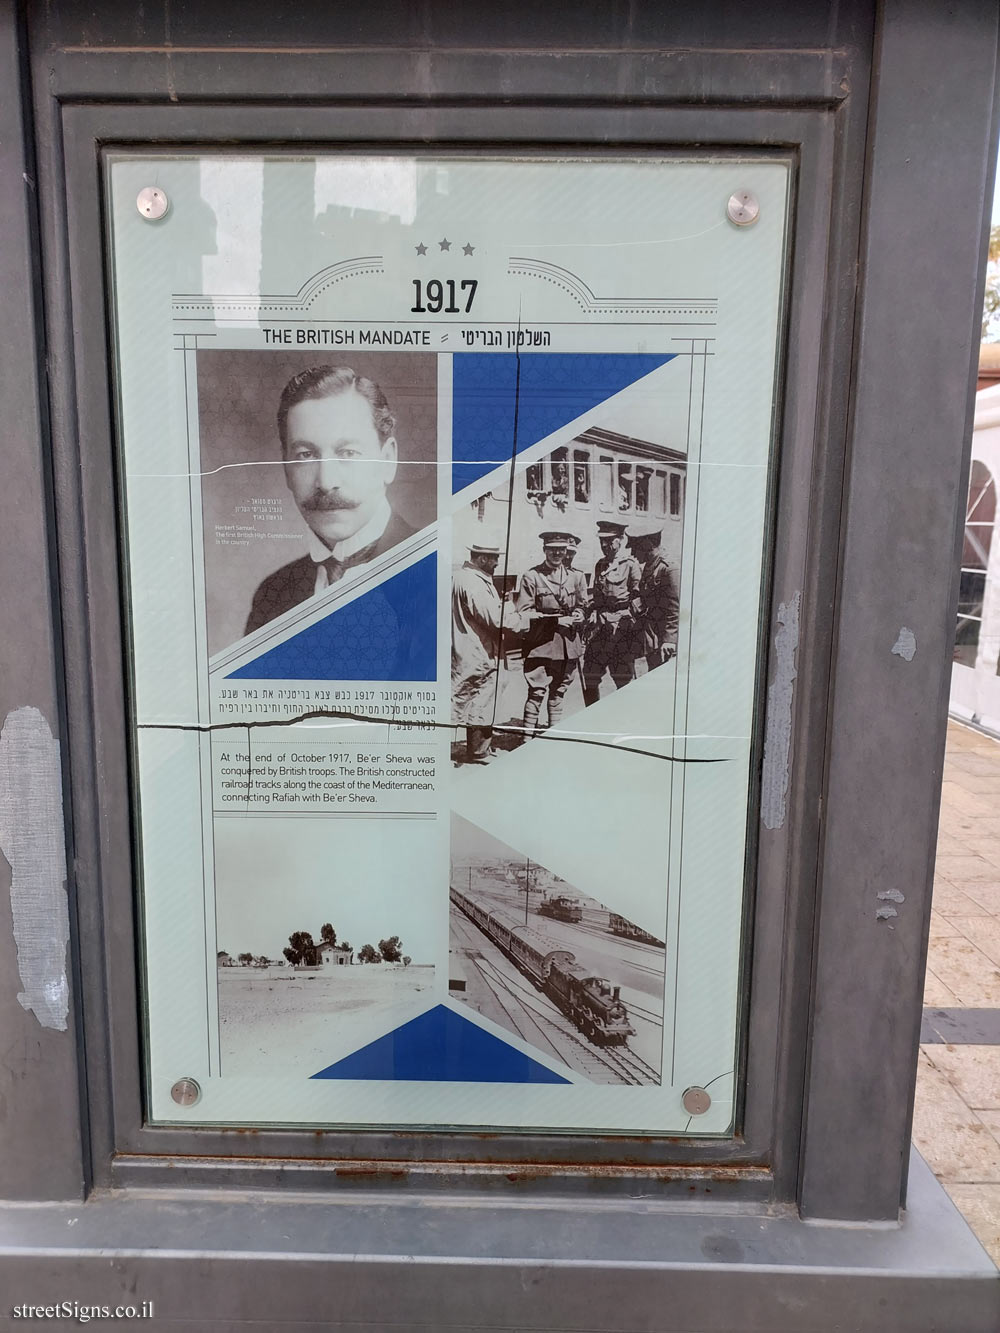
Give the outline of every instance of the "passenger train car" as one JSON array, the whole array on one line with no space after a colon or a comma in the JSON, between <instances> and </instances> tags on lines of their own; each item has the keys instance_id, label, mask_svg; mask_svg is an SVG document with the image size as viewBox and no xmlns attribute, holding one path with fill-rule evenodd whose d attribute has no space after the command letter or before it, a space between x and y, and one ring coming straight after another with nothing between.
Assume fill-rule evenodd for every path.
<instances>
[{"instance_id":1,"label":"passenger train car","mask_svg":"<svg viewBox=\"0 0 1000 1333\"><path fill-rule=\"evenodd\" d=\"M662 551L669 562L679 566L681 556L687 456L677 449L595 427L543 457L517 463L513 483L479 497L454 518L455 562L461 565L472 542L486 541L508 546L495 577L502 592L514 587L524 572L541 561L540 532L547 530L568 530L581 539L573 563L590 580L601 553L595 524L603 518L629 524L647 520L662 520Z\"/></svg>"},{"instance_id":2,"label":"passenger train car","mask_svg":"<svg viewBox=\"0 0 1000 1333\"><path fill-rule=\"evenodd\" d=\"M629 1021L627 1008L620 998L620 989L606 979L592 975L577 963L574 954L520 921L516 915L502 908L490 908L453 886L450 898L562 1011L587 1039L596 1045L622 1045L636 1032Z\"/></svg>"},{"instance_id":3,"label":"passenger train car","mask_svg":"<svg viewBox=\"0 0 1000 1333\"><path fill-rule=\"evenodd\" d=\"M664 942L627 919L617 913L609 912L609 931L613 934L626 938L650 944L661 948L665 947Z\"/></svg>"}]
</instances>

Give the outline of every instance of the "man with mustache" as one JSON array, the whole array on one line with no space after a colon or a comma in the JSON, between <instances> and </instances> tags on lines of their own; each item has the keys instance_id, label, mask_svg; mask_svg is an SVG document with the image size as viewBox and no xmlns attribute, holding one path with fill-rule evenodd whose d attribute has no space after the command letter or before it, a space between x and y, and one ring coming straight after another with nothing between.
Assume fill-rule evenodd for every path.
<instances>
[{"instance_id":1,"label":"man with mustache","mask_svg":"<svg viewBox=\"0 0 1000 1333\"><path fill-rule=\"evenodd\" d=\"M522 577L514 607L526 626L523 667L527 693L524 709L523 734L525 741L560 720L565 700L583 651L581 632L589 599L585 575L568 564L569 552L575 549L579 539L569 532L550 531L539 534L543 547L543 561L526 571ZM544 705L547 712L547 722L540 721Z\"/></svg>"},{"instance_id":2,"label":"man with mustache","mask_svg":"<svg viewBox=\"0 0 1000 1333\"><path fill-rule=\"evenodd\" d=\"M263 580L255 592L245 630L249 634L296 605L327 589L411 535L415 530L393 511L385 494L397 468L396 420L379 385L348 367L321 365L298 373L285 386L279 403L277 422L287 485L310 531L309 554L284 566Z\"/></svg>"}]
</instances>

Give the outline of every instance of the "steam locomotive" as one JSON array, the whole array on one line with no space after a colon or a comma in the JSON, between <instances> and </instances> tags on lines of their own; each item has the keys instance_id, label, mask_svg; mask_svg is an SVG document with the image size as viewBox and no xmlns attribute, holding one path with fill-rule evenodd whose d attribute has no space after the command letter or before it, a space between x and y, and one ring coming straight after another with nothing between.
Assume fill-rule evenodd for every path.
<instances>
[{"instance_id":1,"label":"steam locomotive","mask_svg":"<svg viewBox=\"0 0 1000 1333\"><path fill-rule=\"evenodd\" d=\"M588 1040L597 1045L622 1045L636 1032L629 1022L628 1010L620 998L620 988L603 978L591 975L577 963L574 954L532 928L519 922L515 915L500 908L489 909L453 886L451 900L553 1001Z\"/></svg>"},{"instance_id":2,"label":"steam locomotive","mask_svg":"<svg viewBox=\"0 0 1000 1333\"><path fill-rule=\"evenodd\" d=\"M582 921L582 908L579 900L567 895L557 895L544 899L538 909L539 914L567 922L575 923Z\"/></svg>"}]
</instances>

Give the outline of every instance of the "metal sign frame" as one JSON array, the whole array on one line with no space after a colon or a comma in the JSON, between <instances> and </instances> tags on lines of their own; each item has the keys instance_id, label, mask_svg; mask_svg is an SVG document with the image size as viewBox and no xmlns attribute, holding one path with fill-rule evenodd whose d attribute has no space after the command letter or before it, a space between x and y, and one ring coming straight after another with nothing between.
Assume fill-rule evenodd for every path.
<instances>
[{"instance_id":1,"label":"metal sign frame","mask_svg":"<svg viewBox=\"0 0 1000 1333\"><path fill-rule=\"evenodd\" d=\"M122 661L117 551L110 541L117 525L112 478L113 426L108 407L111 378L104 313L102 200L98 148L170 143L183 146L237 137L241 143L340 144L356 152L369 134L378 146L418 144L430 128L427 113L370 107L333 118L319 110L287 112L275 109L96 108L68 107L63 119L73 307L92 334L76 346L77 386L72 409L88 448L65 465L83 477L83 541L91 555L85 613L91 643L89 668L78 673L89 681L87 710L104 742L100 808L76 813L78 831L95 821L94 846L125 848L131 843L129 763L124 748L126 707L121 670L112 671L111 660ZM779 1132L770 1098L778 1061L776 1015L783 1002L803 1012L803 999L780 999L781 944L767 922L783 919L787 907L772 908L784 892L784 878L768 868L766 856L752 877L773 915L757 922L749 1023L751 1082L737 1139L707 1143L542 1135L491 1137L486 1151L475 1134L390 1134L277 1130L254 1134L254 1156L358 1160L463 1161L465 1173L487 1154L494 1161L682 1165L707 1162L769 1170ZM749 125L745 113L700 111L697 116L720 154L776 141L790 147L797 165L799 206L794 231L788 343L798 362L788 373L776 473L835 465L834 455L813 459L814 435L786 423L804 423L815 409L816 355L821 341L821 301L804 295L823 267L815 261L829 245L821 162L832 146L826 118L797 112L757 113ZM644 112L641 123L629 112L566 109L559 112L434 112L434 129L446 145L474 144L485 151L573 146L573 151L600 151L602 144L668 151L690 143L692 112ZM116 1182L129 1177L128 1155L161 1153L180 1159L189 1153L247 1157L246 1135L217 1129L150 1128L142 1125L139 1065L114 1073L114 1129L107 1123L106 1102L91 1107L91 1122L114 1157ZM117 954L99 984L107 1005L108 1044L118 1052L137 1048L139 1037L134 966L120 966ZM134 870L130 857L104 856L99 877L105 891L104 917L120 929L132 928ZM790 532L802 519L778 509L776 545L783 566L797 555L800 567L776 571L778 579L801 587L807 540ZM83 976L100 977L96 957ZM757 1193L756 1169L743 1186ZM813 349L812 366L803 364L806 348Z\"/></svg>"},{"instance_id":2,"label":"metal sign frame","mask_svg":"<svg viewBox=\"0 0 1000 1333\"><path fill-rule=\"evenodd\" d=\"M68 0L47 9L0 4L0 61L25 98L7 103L0 161L5 180L37 184L37 196L0 191L1 278L17 312L10 357L0 357L0 392L18 442L6 481L17 508L0 537L21 577L3 612L16 659L4 687L5 709L36 706L62 741L70 858L70 1010L66 1032L42 1029L9 987L0 1017L14 1070L6 1131L23 1149L0 1160L0 1195L23 1200L80 1199L99 1186L124 1187L122 1207L89 1205L94 1251L128 1243L127 1212L146 1237L170 1235L163 1212L146 1215L133 1185L159 1186L175 1203L193 1186L337 1190L369 1219L382 1189L458 1199L471 1187L515 1207L518 1193L635 1195L795 1205L807 1218L896 1222L904 1195L945 711L971 410L982 245L997 124L983 109L996 94L997 12L983 0L950 15L926 0L840 6L835 19L791 4L777 17L747 14L738 33L662 15L654 5L628 36L573 6L577 48L566 52L524 13L474 17L388 45L383 15L360 18L347 46L289 22L297 50L265 48L274 11L239 11L245 40L237 50L225 39L226 5L206 6L184 48L174 48L129 9L84 21L84 6ZM792 155L798 177L770 585L761 698L762 780L786 792L757 828L742 1136L730 1143L377 1134L146 1128L142 1123L129 796L101 223L100 152L106 145L212 145L235 141L248 146L387 145L762 148ZM927 1320L967 1285L940 1275L897 1299ZM508 1287L477 1273L467 1318L499 1298L528 1318ZM795 1282L747 1279L760 1319ZM852 1295L860 1327L874 1326L876 1278ZM697 1284L681 1285L672 1320L695 1319ZM922 1175L912 1205L947 1231ZM634 1309L663 1310L656 1286L631 1288ZM888 512L920 539L887 541ZM903 1245L882 1267L928 1263ZM16 948L4 933L0 965L16 976ZM912 631L916 654L893 652L901 627ZM706 1328L727 1327L722 1307L698 1316ZM55 1244L40 1213L32 1245ZM739 1257L725 1246L701 1252L723 1264ZM826 1262L850 1268L852 1260L834 1245ZM482 1254L502 1254L481 1229Z\"/></svg>"}]
</instances>

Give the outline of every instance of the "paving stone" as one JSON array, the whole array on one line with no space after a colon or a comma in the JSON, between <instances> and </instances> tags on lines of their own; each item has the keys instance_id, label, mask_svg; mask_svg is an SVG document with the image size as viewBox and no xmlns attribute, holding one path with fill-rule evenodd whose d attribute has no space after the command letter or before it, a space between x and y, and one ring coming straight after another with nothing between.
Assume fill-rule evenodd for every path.
<instances>
[{"instance_id":1,"label":"paving stone","mask_svg":"<svg viewBox=\"0 0 1000 1333\"><path fill-rule=\"evenodd\" d=\"M935 1045L928 1055L930 1060L945 1076L968 1108L978 1112L980 1108L1000 1112L1000 1045Z\"/></svg>"},{"instance_id":2,"label":"paving stone","mask_svg":"<svg viewBox=\"0 0 1000 1333\"><path fill-rule=\"evenodd\" d=\"M967 835L965 842L965 856L970 854L982 857L995 865L1000 861L1000 839L993 834L977 833Z\"/></svg>"},{"instance_id":3,"label":"paving stone","mask_svg":"<svg viewBox=\"0 0 1000 1333\"><path fill-rule=\"evenodd\" d=\"M977 749L960 750L953 754L949 755L945 765L945 778L956 771L984 775L996 775L1000 766L1000 754L995 754L991 751L984 752Z\"/></svg>"},{"instance_id":4,"label":"paving stone","mask_svg":"<svg viewBox=\"0 0 1000 1333\"><path fill-rule=\"evenodd\" d=\"M919 1039L922 1044L1000 1046L1000 1008L990 1008L935 1006L924 1005Z\"/></svg>"},{"instance_id":5,"label":"paving stone","mask_svg":"<svg viewBox=\"0 0 1000 1333\"><path fill-rule=\"evenodd\" d=\"M966 930L941 911L931 910L929 933L931 938L956 936L966 934ZM959 918L967 922L975 919L970 917Z\"/></svg>"},{"instance_id":6,"label":"paving stone","mask_svg":"<svg viewBox=\"0 0 1000 1333\"><path fill-rule=\"evenodd\" d=\"M928 967L958 998L961 1004L978 1007L1000 1007L1000 968L984 953L963 936L931 939L928 945Z\"/></svg>"},{"instance_id":7,"label":"paving stone","mask_svg":"<svg viewBox=\"0 0 1000 1333\"><path fill-rule=\"evenodd\" d=\"M959 881L953 887L979 905L987 914L1000 917L1000 881ZM945 915L954 916L962 914L955 911L946 911ZM974 912L969 915L979 914Z\"/></svg>"},{"instance_id":8,"label":"paving stone","mask_svg":"<svg viewBox=\"0 0 1000 1333\"><path fill-rule=\"evenodd\" d=\"M961 855L976 854L975 849L971 848L964 839L965 834L960 838L940 831L936 844L936 851L938 856L949 855Z\"/></svg>"},{"instance_id":9,"label":"paving stone","mask_svg":"<svg viewBox=\"0 0 1000 1333\"><path fill-rule=\"evenodd\" d=\"M939 835L959 843L964 847L966 838L973 836L978 832L984 832L981 826L986 823L986 819L981 816L977 818L967 816L959 812L949 805L943 802L940 809L939 826Z\"/></svg>"},{"instance_id":10,"label":"paving stone","mask_svg":"<svg viewBox=\"0 0 1000 1333\"><path fill-rule=\"evenodd\" d=\"M984 1183L959 1183L945 1182L945 1188L973 1231L995 1263L1000 1264L1000 1185Z\"/></svg>"},{"instance_id":11,"label":"paving stone","mask_svg":"<svg viewBox=\"0 0 1000 1333\"><path fill-rule=\"evenodd\" d=\"M973 855L949 856L938 857L935 866L935 874L944 878L953 883L979 880L988 881L997 879L997 866L985 857Z\"/></svg>"},{"instance_id":12,"label":"paving stone","mask_svg":"<svg viewBox=\"0 0 1000 1333\"><path fill-rule=\"evenodd\" d=\"M940 980L932 970L928 968L925 974L925 982L923 996L923 1007L933 1007L948 1008L957 1007L960 1003L957 997L944 982Z\"/></svg>"},{"instance_id":13,"label":"paving stone","mask_svg":"<svg viewBox=\"0 0 1000 1333\"><path fill-rule=\"evenodd\" d=\"M936 1068L922 1046L919 1059L913 1125L913 1141L938 1178L950 1182L1000 1182L1000 1142L983 1122L964 1103L943 1072Z\"/></svg>"},{"instance_id":14,"label":"paving stone","mask_svg":"<svg viewBox=\"0 0 1000 1333\"><path fill-rule=\"evenodd\" d=\"M997 802L981 795L969 791L955 783L946 781L942 785L941 802L970 821L976 817L992 817L996 814Z\"/></svg>"},{"instance_id":15,"label":"paving stone","mask_svg":"<svg viewBox=\"0 0 1000 1333\"><path fill-rule=\"evenodd\" d=\"M986 1044L1000 1009L1000 741L950 719L942 788L924 1003L946 1013L925 1010L923 1031L934 1039L951 1034L953 1040L921 1047L914 1118L914 1139L969 1224L995 1262L1000 1263L1000 1181L997 1177L997 1159L1000 1146L1000 1046Z\"/></svg>"},{"instance_id":16,"label":"paving stone","mask_svg":"<svg viewBox=\"0 0 1000 1333\"><path fill-rule=\"evenodd\" d=\"M954 916L942 918L947 927L938 931L938 936L943 937L957 933L968 939L995 964L1000 965L1000 917L978 915L967 917ZM933 919L936 913L932 912L932 935L934 934Z\"/></svg>"},{"instance_id":17,"label":"paving stone","mask_svg":"<svg viewBox=\"0 0 1000 1333\"><path fill-rule=\"evenodd\" d=\"M972 773L964 771L959 771L954 773L951 780L968 792L985 797L996 797L1000 791L1000 777L990 773Z\"/></svg>"},{"instance_id":18,"label":"paving stone","mask_svg":"<svg viewBox=\"0 0 1000 1333\"><path fill-rule=\"evenodd\" d=\"M960 751L971 749L985 752L1000 751L1000 740L987 732L950 717L947 732L947 743L949 751L953 749Z\"/></svg>"},{"instance_id":19,"label":"paving stone","mask_svg":"<svg viewBox=\"0 0 1000 1333\"><path fill-rule=\"evenodd\" d=\"M991 837L1000 837L1000 814L994 815L996 816L984 818L978 822L979 835ZM998 763L1000 763L1000 758L998 758Z\"/></svg>"},{"instance_id":20,"label":"paving stone","mask_svg":"<svg viewBox=\"0 0 1000 1333\"><path fill-rule=\"evenodd\" d=\"M990 908L974 897L949 881L941 879L935 881L932 899L933 908L942 916L950 920L960 917L983 916L988 918L991 914ZM976 881L977 886L987 882Z\"/></svg>"}]
</instances>

